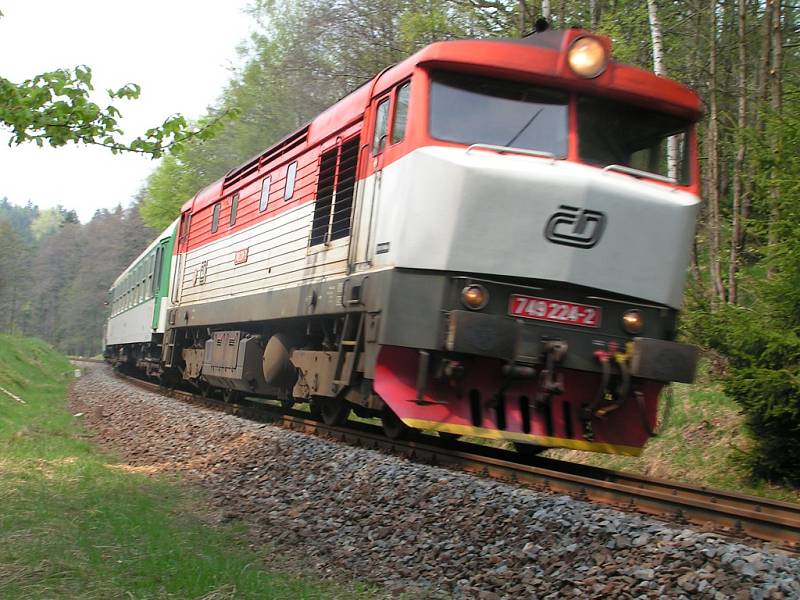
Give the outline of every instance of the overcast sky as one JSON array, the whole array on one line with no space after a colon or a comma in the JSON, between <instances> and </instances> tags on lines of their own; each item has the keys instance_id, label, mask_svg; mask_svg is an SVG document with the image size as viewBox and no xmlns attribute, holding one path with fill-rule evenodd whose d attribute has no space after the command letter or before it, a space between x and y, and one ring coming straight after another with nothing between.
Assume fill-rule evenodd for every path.
<instances>
[{"instance_id":1,"label":"overcast sky","mask_svg":"<svg viewBox=\"0 0 800 600\"><path fill-rule=\"evenodd\" d=\"M92 68L95 89L102 92L94 101L106 102L104 90L133 82L143 87L138 101L113 101L123 114L122 127L126 134L139 134L175 113L197 119L218 96L238 62L236 46L250 35L254 21L242 12L248 0L137 0L133 2L116 2L109 0L3 0L0 7L5 17L0 18L0 76L18 82L50 69L86 64ZM71 145L55 149L39 148L31 144L8 147L8 134L0 128L0 195L19 205L31 200L43 208L59 204L77 211L82 221L87 221L97 208L127 205L158 162L132 155L113 155L106 149Z\"/></svg>"}]
</instances>

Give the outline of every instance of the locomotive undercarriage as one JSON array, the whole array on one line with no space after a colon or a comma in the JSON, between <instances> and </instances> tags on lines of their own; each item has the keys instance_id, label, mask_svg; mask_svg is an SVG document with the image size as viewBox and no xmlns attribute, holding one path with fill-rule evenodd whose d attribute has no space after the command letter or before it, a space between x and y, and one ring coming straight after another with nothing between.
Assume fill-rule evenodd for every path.
<instances>
[{"instance_id":1,"label":"locomotive undercarriage","mask_svg":"<svg viewBox=\"0 0 800 600\"><path fill-rule=\"evenodd\" d=\"M674 336L675 311L625 298L600 296L577 288L534 286L529 282L488 280L468 275L389 270L289 291L302 315L279 319L262 319L271 311L285 312L276 295L260 305L262 314L246 314L259 304L250 299L247 305L228 304L229 312L250 318L223 325L200 322L226 312L218 305L175 309L169 319L189 326L169 329L164 350L165 364L204 391L222 390L228 399L244 393L281 399L285 407L302 400L329 423L341 423L352 409L362 416L382 416L388 433L400 436L407 428L436 429L444 434L494 437L536 446L560 446L635 454L653 432L659 392L666 382L692 379L695 359L692 348L668 341ZM602 325L590 328L509 316L509 296L524 293L571 302L591 302L604 312ZM619 316L632 307L646 315L644 328L636 338L619 327ZM489 297L480 310L469 310L461 300L462 290L477 283ZM339 310L325 315L326 303Z\"/></svg>"}]
</instances>

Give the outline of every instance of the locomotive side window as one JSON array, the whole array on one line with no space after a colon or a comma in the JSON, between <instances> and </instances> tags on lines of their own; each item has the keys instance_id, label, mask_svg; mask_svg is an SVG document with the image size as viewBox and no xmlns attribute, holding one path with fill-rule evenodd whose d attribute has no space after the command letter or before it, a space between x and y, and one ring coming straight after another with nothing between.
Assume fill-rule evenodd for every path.
<instances>
[{"instance_id":1,"label":"locomotive side window","mask_svg":"<svg viewBox=\"0 0 800 600\"><path fill-rule=\"evenodd\" d=\"M407 125L410 95L411 83L407 82L398 88L396 98L395 109L390 139L392 144L398 143L404 139Z\"/></svg>"},{"instance_id":2,"label":"locomotive side window","mask_svg":"<svg viewBox=\"0 0 800 600\"><path fill-rule=\"evenodd\" d=\"M187 212L182 215L180 234L179 239L179 246L183 246L187 244L189 235L189 231L191 219L191 213Z\"/></svg>"},{"instance_id":3,"label":"locomotive side window","mask_svg":"<svg viewBox=\"0 0 800 600\"><path fill-rule=\"evenodd\" d=\"M214 205L212 216L211 229L211 233L215 233L218 228L219 217L220 211L220 204L219 202Z\"/></svg>"},{"instance_id":4,"label":"locomotive side window","mask_svg":"<svg viewBox=\"0 0 800 600\"><path fill-rule=\"evenodd\" d=\"M375 126L373 141L373 155L377 155L384 149L386 141L390 103L390 98L386 98L379 103L376 113Z\"/></svg>"},{"instance_id":5,"label":"locomotive side window","mask_svg":"<svg viewBox=\"0 0 800 600\"><path fill-rule=\"evenodd\" d=\"M259 205L259 212L262 212L266 210L268 204L270 183L271 183L271 176L267 176L262 182L261 193Z\"/></svg>"},{"instance_id":6,"label":"locomotive side window","mask_svg":"<svg viewBox=\"0 0 800 600\"><path fill-rule=\"evenodd\" d=\"M582 160L599 166L618 165L673 178L686 186L689 182L689 154L687 150L689 122L671 115L603 99L590 97L581 97L578 101L578 123L579 155ZM670 138L676 142L674 156L677 163L670 169L667 150Z\"/></svg>"},{"instance_id":7,"label":"locomotive side window","mask_svg":"<svg viewBox=\"0 0 800 600\"><path fill-rule=\"evenodd\" d=\"M229 225L234 226L236 221L238 206L239 198L239 194L237 193L232 197L231 208L230 218Z\"/></svg>"},{"instance_id":8,"label":"locomotive side window","mask_svg":"<svg viewBox=\"0 0 800 600\"><path fill-rule=\"evenodd\" d=\"M287 201L291 199L293 195L295 183L297 167L297 161L292 162L287 169L287 174L284 193L284 201Z\"/></svg>"},{"instance_id":9,"label":"locomotive side window","mask_svg":"<svg viewBox=\"0 0 800 600\"><path fill-rule=\"evenodd\" d=\"M563 92L524 83L456 73L433 72L430 93L430 135L437 139L465 144L480 143L548 152L557 157L565 157L567 153L568 129L568 95Z\"/></svg>"}]
</instances>

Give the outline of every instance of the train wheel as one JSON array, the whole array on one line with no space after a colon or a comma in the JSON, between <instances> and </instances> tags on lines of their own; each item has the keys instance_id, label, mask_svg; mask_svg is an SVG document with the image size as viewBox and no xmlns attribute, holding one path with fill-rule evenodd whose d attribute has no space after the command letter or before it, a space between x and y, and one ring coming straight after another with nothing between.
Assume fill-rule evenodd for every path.
<instances>
[{"instance_id":1,"label":"train wheel","mask_svg":"<svg viewBox=\"0 0 800 600\"><path fill-rule=\"evenodd\" d=\"M287 395L280 399L280 403L281 407L285 410L289 410L293 408L295 401L291 396Z\"/></svg>"},{"instance_id":2,"label":"train wheel","mask_svg":"<svg viewBox=\"0 0 800 600\"><path fill-rule=\"evenodd\" d=\"M382 425L385 434L388 438L397 440L407 438L410 432L410 428L404 424L400 418L388 406L384 406L381 416Z\"/></svg>"},{"instance_id":3,"label":"train wheel","mask_svg":"<svg viewBox=\"0 0 800 600\"><path fill-rule=\"evenodd\" d=\"M174 389L180 380L180 376L175 369L168 369L160 373L158 377L160 386L167 389ZM118 370L122 370L119 366L115 366Z\"/></svg>"},{"instance_id":4,"label":"train wheel","mask_svg":"<svg viewBox=\"0 0 800 600\"><path fill-rule=\"evenodd\" d=\"M547 449L547 447L524 443L518 442L514 442L514 447L517 452L522 456L526 458L530 458L536 456L540 454Z\"/></svg>"},{"instance_id":5,"label":"train wheel","mask_svg":"<svg viewBox=\"0 0 800 600\"><path fill-rule=\"evenodd\" d=\"M332 426L342 425L346 422L350 412L350 407L347 402L338 398L330 398L322 402L321 411L322 420L326 424Z\"/></svg>"},{"instance_id":6,"label":"train wheel","mask_svg":"<svg viewBox=\"0 0 800 600\"><path fill-rule=\"evenodd\" d=\"M243 395L239 390L225 388L223 391L223 400L227 403L234 403L242 399Z\"/></svg>"},{"instance_id":7,"label":"train wheel","mask_svg":"<svg viewBox=\"0 0 800 600\"><path fill-rule=\"evenodd\" d=\"M213 388L205 381L202 380L197 382L197 387L201 396L204 398L210 398L213 394Z\"/></svg>"},{"instance_id":8,"label":"train wheel","mask_svg":"<svg viewBox=\"0 0 800 600\"><path fill-rule=\"evenodd\" d=\"M318 421L322 421L322 416L321 409L324 399L319 397L312 397L309 401L309 409L311 418Z\"/></svg>"}]
</instances>

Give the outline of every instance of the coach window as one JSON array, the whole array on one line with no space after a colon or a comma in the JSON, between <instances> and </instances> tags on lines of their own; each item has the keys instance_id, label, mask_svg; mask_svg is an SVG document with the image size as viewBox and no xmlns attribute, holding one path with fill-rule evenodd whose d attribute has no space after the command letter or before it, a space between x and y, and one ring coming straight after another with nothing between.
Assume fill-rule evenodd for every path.
<instances>
[{"instance_id":1,"label":"coach window","mask_svg":"<svg viewBox=\"0 0 800 600\"><path fill-rule=\"evenodd\" d=\"M296 175L297 167L297 161L295 161L288 166L284 194L284 201L287 201L291 199L293 195L295 184Z\"/></svg>"},{"instance_id":2,"label":"coach window","mask_svg":"<svg viewBox=\"0 0 800 600\"><path fill-rule=\"evenodd\" d=\"M231 227L235 225L238 207L239 198L239 194L237 192L233 197L231 203L231 208L230 219L229 223Z\"/></svg>"},{"instance_id":3,"label":"coach window","mask_svg":"<svg viewBox=\"0 0 800 600\"><path fill-rule=\"evenodd\" d=\"M154 259L154 255L155 254L151 253L148 259L148 264L147 275L145 283L145 292L146 298L151 298L153 295L153 277Z\"/></svg>"},{"instance_id":4,"label":"coach window","mask_svg":"<svg viewBox=\"0 0 800 600\"><path fill-rule=\"evenodd\" d=\"M396 98L394 115L390 140L392 144L398 143L404 139L406 131L408 116L411 83L407 82L398 88Z\"/></svg>"},{"instance_id":5,"label":"coach window","mask_svg":"<svg viewBox=\"0 0 800 600\"><path fill-rule=\"evenodd\" d=\"M220 204L219 202L214 205L212 217L211 228L211 233L215 233L218 228L219 217L220 211Z\"/></svg>"},{"instance_id":6,"label":"coach window","mask_svg":"<svg viewBox=\"0 0 800 600\"><path fill-rule=\"evenodd\" d=\"M376 113L374 137L373 138L373 155L377 155L384 149L387 135L388 119L389 115L390 99L387 97L379 103Z\"/></svg>"},{"instance_id":7,"label":"coach window","mask_svg":"<svg viewBox=\"0 0 800 600\"><path fill-rule=\"evenodd\" d=\"M266 210L268 204L270 183L271 183L271 176L267 176L262 182L261 193L259 205L259 212L262 212Z\"/></svg>"}]
</instances>

